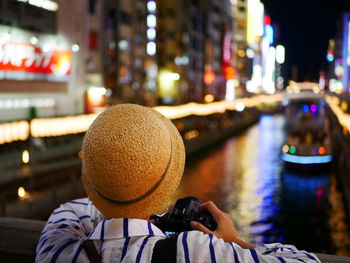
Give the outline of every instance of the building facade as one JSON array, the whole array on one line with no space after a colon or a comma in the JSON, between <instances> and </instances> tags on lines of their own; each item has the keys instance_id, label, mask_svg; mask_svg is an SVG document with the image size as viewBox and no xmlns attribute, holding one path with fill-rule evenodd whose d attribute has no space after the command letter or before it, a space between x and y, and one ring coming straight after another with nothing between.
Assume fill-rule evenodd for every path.
<instances>
[{"instance_id":1,"label":"building facade","mask_svg":"<svg viewBox=\"0 0 350 263\"><path fill-rule=\"evenodd\" d=\"M350 91L350 12L347 12L343 14L342 19L342 25L343 23L342 32L342 58L341 62L343 67L343 71L342 82L344 92L349 93ZM339 75L336 69L335 67L335 72L338 76Z\"/></svg>"},{"instance_id":2,"label":"building facade","mask_svg":"<svg viewBox=\"0 0 350 263\"><path fill-rule=\"evenodd\" d=\"M233 20L230 1L207 0L203 1L194 0L188 1L182 1L159 1L158 5L159 9L158 41L159 45L158 59L159 65L169 71L179 75L179 78L173 86L176 94L173 102L178 103L182 103L190 101L201 102L205 102L207 94L214 100L225 99L225 87L226 81L223 75L224 45L226 35L230 40L226 43L230 54L228 60L231 60L231 52Z\"/></svg>"},{"instance_id":3,"label":"building facade","mask_svg":"<svg viewBox=\"0 0 350 263\"><path fill-rule=\"evenodd\" d=\"M328 62L325 74L320 76L321 82L324 78L326 84L331 92L334 92L339 94L344 93L348 93L350 90L350 12L344 12L341 16L337 22L337 32L333 39L329 40L328 48L326 57Z\"/></svg>"},{"instance_id":4,"label":"building facade","mask_svg":"<svg viewBox=\"0 0 350 263\"><path fill-rule=\"evenodd\" d=\"M70 22L70 16L60 13L60 3L52 1L3 0L0 4L0 109L0 121L27 119L37 116L41 117L78 114L84 112L82 99L83 87L81 82L84 73L80 69L81 54L71 50L78 51L80 42L82 42L81 29L82 25L80 14L73 16ZM75 1L70 5L70 9L74 8L74 12L81 10L82 1Z\"/></svg>"},{"instance_id":5,"label":"building facade","mask_svg":"<svg viewBox=\"0 0 350 263\"><path fill-rule=\"evenodd\" d=\"M246 51L248 47L247 42L247 33L248 11L248 0L238 0L234 2L233 9L233 16L235 17L234 30L233 34L234 38L234 64L236 68L237 72L237 79L239 79L242 85L245 86L247 81L251 79L252 73L252 63L246 55ZM242 92L240 91L237 93L239 94Z\"/></svg>"},{"instance_id":6,"label":"building facade","mask_svg":"<svg viewBox=\"0 0 350 263\"><path fill-rule=\"evenodd\" d=\"M0 121L69 115L101 111L105 106L124 102L135 103L151 106L162 104L173 105L192 101L199 102L206 102L225 99L228 78L227 69L231 70L230 78L234 77L232 71L234 66L234 21L231 2L218 0L165 1L147 0L83 0L67 1L37 0L33 1L21 0L3 0L0 5L0 39L1 43L0 86L0 108L3 113Z\"/></svg>"}]
</instances>

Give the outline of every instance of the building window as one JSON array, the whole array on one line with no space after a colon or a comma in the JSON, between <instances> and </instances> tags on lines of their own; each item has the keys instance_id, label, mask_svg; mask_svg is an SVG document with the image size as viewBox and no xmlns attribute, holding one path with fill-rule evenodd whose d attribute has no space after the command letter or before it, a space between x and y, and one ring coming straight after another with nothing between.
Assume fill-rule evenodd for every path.
<instances>
[{"instance_id":1,"label":"building window","mask_svg":"<svg viewBox=\"0 0 350 263\"><path fill-rule=\"evenodd\" d=\"M20 8L20 4L19 2L11 1L7 1L7 10L8 10L12 12L18 12L18 11Z\"/></svg>"},{"instance_id":2,"label":"building window","mask_svg":"<svg viewBox=\"0 0 350 263\"><path fill-rule=\"evenodd\" d=\"M97 50L98 48L98 36L97 32L91 31L90 30L89 37L89 49L92 50Z\"/></svg>"},{"instance_id":3,"label":"building window","mask_svg":"<svg viewBox=\"0 0 350 263\"><path fill-rule=\"evenodd\" d=\"M218 23L214 23L214 27L218 32L220 29L220 23L216 22Z\"/></svg>"},{"instance_id":4,"label":"building window","mask_svg":"<svg viewBox=\"0 0 350 263\"><path fill-rule=\"evenodd\" d=\"M176 38L175 37L175 33L172 31L167 31L167 38L172 39Z\"/></svg>"},{"instance_id":5,"label":"building window","mask_svg":"<svg viewBox=\"0 0 350 263\"><path fill-rule=\"evenodd\" d=\"M238 8L240 12L245 12L246 10L247 9L243 6L241 6Z\"/></svg>"},{"instance_id":6,"label":"building window","mask_svg":"<svg viewBox=\"0 0 350 263\"><path fill-rule=\"evenodd\" d=\"M174 17L175 15L174 9L170 8L168 8L167 11L167 15L170 17Z\"/></svg>"},{"instance_id":7,"label":"building window","mask_svg":"<svg viewBox=\"0 0 350 263\"><path fill-rule=\"evenodd\" d=\"M89 14L96 14L96 6L97 0L89 0L89 4L88 6L89 10Z\"/></svg>"},{"instance_id":8,"label":"building window","mask_svg":"<svg viewBox=\"0 0 350 263\"><path fill-rule=\"evenodd\" d=\"M124 11L121 11L120 14L120 18L122 23L126 24L131 25L132 21L132 17L131 14L128 13Z\"/></svg>"},{"instance_id":9,"label":"building window","mask_svg":"<svg viewBox=\"0 0 350 263\"><path fill-rule=\"evenodd\" d=\"M114 9L109 9L108 12L108 18L113 19L115 19L116 14L116 10Z\"/></svg>"},{"instance_id":10,"label":"building window","mask_svg":"<svg viewBox=\"0 0 350 263\"><path fill-rule=\"evenodd\" d=\"M142 44L143 42L143 38L141 34L136 34L135 37L135 43L138 44Z\"/></svg>"},{"instance_id":11,"label":"building window","mask_svg":"<svg viewBox=\"0 0 350 263\"><path fill-rule=\"evenodd\" d=\"M168 58L168 62L173 63L174 63L175 57L173 56L169 56Z\"/></svg>"},{"instance_id":12,"label":"building window","mask_svg":"<svg viewBox=\"0 0 350 263\"><path fill-rule=\"evenodd\" d=\"M27 5L25 9L25 13L32 17L41 18L43 13L44 12L45 12L44 10L28 5Z\"/></svg>"},{"instance_id":13,"label":"building window","mask_svg":"<svg viewBox=\"0 0 350 263\"><path fill-rule=\"evenodd\" d=\"M199 45L199 41L194 37L192 37L190 41L190 44L191 48L196 50L197 48L198 50Z\"/></svg>"},{"instance_id":14,"label":"building window","mask_svg":"<svg viewBox=\"0 0 350 263\"><path fill-rule=\"evenodd\" d=\"M143 62L142 58L138 57L136 58L135 59L134 64L136 68L142 68L143 64Z\"/></svg>"},{"instance_id":15,"label":"building window","mask_svg":"<svg viewBox=\"0 0 350 263\"><path fill-rule=\"evenodd\" d=\"M192 69L196 69L196 61L194 60L192 60L191 67Z\"/></svg>"},{"instance_id":16,"label":"building window","mask_svg":"<svg viewBox=\"0 0 350 263\"><path fill-rule=\"evenodd\" d=\"M216 13L220 13L220 8L218 6L214 6L213 11Z\"/></svg>"}]
</instances>

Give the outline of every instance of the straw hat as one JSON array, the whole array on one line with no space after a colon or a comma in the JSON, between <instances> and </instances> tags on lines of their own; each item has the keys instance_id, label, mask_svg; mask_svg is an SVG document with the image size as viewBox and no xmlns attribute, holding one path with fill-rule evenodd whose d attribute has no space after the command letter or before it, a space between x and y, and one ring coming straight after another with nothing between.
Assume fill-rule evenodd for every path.
<instances>
[{"instance_id":1,"label":"straw hat","mask_svg":"<svg viewBox=\"0 0 350 263\"><path fill-rule=\"evenodd\" d=\"M99 115L91 125L84 138L83 146L82 179L85 190L93 203L106 217L113 217L144 218L160 210L178 186L183 173L185 158L185 152L182 138L173 124L165 117L153 109L138 105L130 104L120 104L109 108Z\"/></svg>"}]
</instances>

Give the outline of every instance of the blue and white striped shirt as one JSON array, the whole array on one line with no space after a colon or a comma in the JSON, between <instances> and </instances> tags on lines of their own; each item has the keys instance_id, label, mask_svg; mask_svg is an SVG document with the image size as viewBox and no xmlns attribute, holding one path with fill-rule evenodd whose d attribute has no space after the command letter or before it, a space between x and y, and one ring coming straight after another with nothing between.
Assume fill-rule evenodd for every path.
<instances>
[{"instance_id":1,"label":"blue and white striped shirt","mask_svg":"<svg viewBox=\"0 0 350 263\"><path fill-rule=\"evenodd\" d=\"M83 246L84 239L93 240L99 254L103 262L151 262L154 245L157 241L166 237L162 231L148 221L139 219L128 219L124 218L106 219L87 198L70 201L62 205L52 213L40 237L36 251L36 262L89 262ZM177 263L210 262L227 262L240 263L249 262L258 263L275 262L279 263L290 262L320 262L314 254L298 250L293 246L276 243L260 246L255 249L244 249L234 243L226 243L212 235L208 235L198 231L181 232L177 240Z\"/></svg>"}]
</instances>

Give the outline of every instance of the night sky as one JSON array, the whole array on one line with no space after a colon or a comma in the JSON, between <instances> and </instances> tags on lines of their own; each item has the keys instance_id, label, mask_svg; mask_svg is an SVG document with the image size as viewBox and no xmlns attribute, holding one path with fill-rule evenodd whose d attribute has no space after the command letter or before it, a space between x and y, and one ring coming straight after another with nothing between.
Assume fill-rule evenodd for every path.
<instances>
[{"instance_id":1,"label":"night sky","mask_svg":"<svg viewBox=\"0 0 350 263\"><path fill-rule=\"evenodd\" d=\"M320 69L326 68L326 56L329 39L334 37L337 31L337 22L340 18L342 13L346 11L350 11L350 0L262 0L265 6L265 12L271 16L272 24L279 25L279 43L285 45L286 49L286 64L284 67L285 76L289 79L291 66L295 64L298 68L298 73L299 81L308 80L313 80L318 81Z\"/></svg>"}]
</instances>

